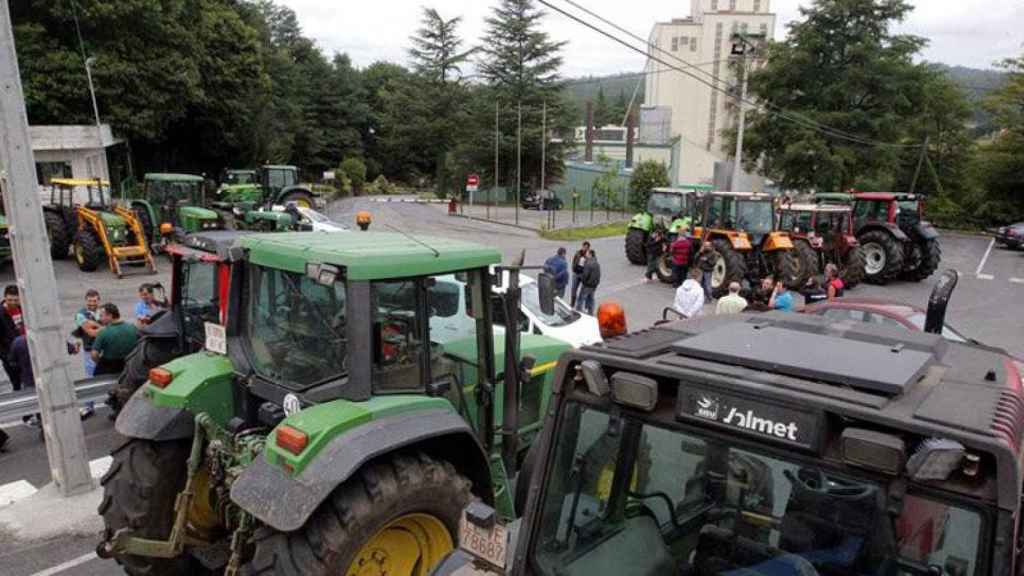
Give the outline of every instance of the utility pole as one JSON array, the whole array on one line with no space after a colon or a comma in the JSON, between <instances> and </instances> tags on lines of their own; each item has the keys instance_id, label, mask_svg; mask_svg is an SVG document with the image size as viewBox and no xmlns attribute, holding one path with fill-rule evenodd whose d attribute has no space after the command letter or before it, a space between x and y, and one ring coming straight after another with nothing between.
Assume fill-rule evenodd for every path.
<instances>
[{"instance_id":1,"label":"utility pole","mask_svg":"<svg viewBox=\"0 0 1024 576\"><path fill-rule=\"evenodd\" d=\"M916 187L922 167L926 158L928 148L930 139L930 135L926 134L922 147L921 152L914 174L910 188L909 193L914 194L916 190Z\"/></svg>"},{"instance_id":2,"label":"utility pole","mask_svg":"<svg viewBox=\"0 0 1024 576\"><path fill-rule=\"evenodd\" d=\"M546 99L543 103L542 114L542 147L541 170L541 188L542 196L540 201L543 205L543 194L547 192L546 183L546 141L547 137L546 130ZM550 227L551 213L551 205L549 202L549 207L547 217L549 227Z\"/></svg>"},{"instance_id":3,"label":"utility pole","mask_svg":"<svg viewBox=\"0 0 1024 576\"><path fill-rule=\"evenodd\" d=\"M748 76L746 68L746 57L745 52L740 61L740 72L742 76L740 95L738 103L738 125L736 147L732 177L731 187L732 191L739 191L739 182L741 172L746 109L745 105L748 83Z\"/></svg>"},{"instance_id":4,"label":"utility pole","mask_svg":"<svg viewBox=\"0 0 1024 576\"><path fill-rule=\"evenodd\" d=\"M521 102L518 102L517 123L517 157L516 180L515 222L517 226L519 223L519 209L521 201L521 173L522 131L522 107Z\"/></svg>"},{"instance_id":5,"label":"utility pole","mask_svg":"<svg viewBox=\"0 0 1024 576\"><path fill-rule=\"evenodd\" d=\"M69 368L55 277L47 239L28 131L27 117L15 48L8 0L0 0L0 127L0 187L11 228L10 233L15 271L21 292L28 342L45 435L45 442L54 483L63 495L70 496L91 490L93 485L89 469L83 431Z\"/></svg>"},{"instance_id":6,"label":"utility pole","mask_svg":"<svg viewBox=\"0 0 1024 576\"><path fill-rule=\"evenodd\" d=\"M500 123L500 102L496 100L495 117L495 154L494 159L495 163L494 170L494 182L486 210L486 216L489 221L490 218L490 206L494 199L494 194L499 186L499 160L500 138L500 133L499 129Z\"/></svg>"}]
</instances>

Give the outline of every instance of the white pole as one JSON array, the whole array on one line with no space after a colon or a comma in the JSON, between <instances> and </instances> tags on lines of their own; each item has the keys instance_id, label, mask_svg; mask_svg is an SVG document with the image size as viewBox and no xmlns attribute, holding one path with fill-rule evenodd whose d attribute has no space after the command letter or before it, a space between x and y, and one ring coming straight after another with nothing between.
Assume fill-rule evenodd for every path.
<instances>
[{"instance_id":1,"label":"white pole","mask_svg":"<svg viewBox=\"0 0 1024 576\"><path fill-rule=\"evenodd\" d=\"M46 447L54 483L63 495L70 496L91 490L93 485L89 469L86 448L66 351L64 333L66 328L61 319L56 280L49 250L28 130L27 118L14 41L8 0L0 0L0 127L0 186L9 223L15 273L21 290L28 344L43 423Z\"/></svg>"},{"instance_id":2,"label":"white pole","mask_svg":"<svg viewBox=\"0 0 1024 576\"><path fill-rule=\"evenodd\" d=\"M741 90L738 105L738 126L735 156L732 177L732 183L731 187L732 191L739 191L739 181L741 172L746 109L745 105L748 83L748 76L746 68L746 47L743 54L740 66L740 72L743 76L741 86Z\"/></svg>"},{"instance_id":3,"label":"white pole","mask_svg":"<svg viewBox=\"0 0 1024 576\"><path fill-rule=\"evenodd\" d=\"M542 114L542 147L541 170L541 191L546 193L546 141L547 137L546 128L546 99L543 103ZM551 204L549 204L548 216L549 226L551 226L550 222L551 216ZM543 195L540 201L542 205L537 208L540 208L543 204Z\"/></svg>"},{"instance_id":4,"label":"white pole","mask_svg":"<svg viewBox=\"0 0 1024 576\"><path fill-rule=\"evenodd\" d=\"M519 208L521 201L521 173L522 131L522 107L521 100L518 104L517 119L517 154L516 185L515 222L518 226L519 222Z\"/></svg>"}]
</instances>

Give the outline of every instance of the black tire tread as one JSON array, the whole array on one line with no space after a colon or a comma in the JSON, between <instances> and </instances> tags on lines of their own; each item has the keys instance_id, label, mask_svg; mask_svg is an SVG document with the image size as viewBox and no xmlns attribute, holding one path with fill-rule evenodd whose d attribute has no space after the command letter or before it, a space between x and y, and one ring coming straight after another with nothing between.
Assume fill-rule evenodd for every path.
<instances>
[{"instance_id":1,"label":"black tire tread","mask_svg":"<svg viewBox=\"0 0 1024 576\"><path fill-rule=\"evenodd\" d=\"M799 267L799 279L796 288L802 288L810 278L821 274L819 252L811 246L810 242L802 238L798 238L793 240L794 250L797 254Z\"/></svg>"},{"instance_id":2,"label":"black tire tread","mask_svg":"<svg viewBox=\"0 0 1024 576\"><path fill-rule=\"evenodd\" d=\"M625 239L625 253L629 262L634 265L646 265L646 249L645 245L647 238L647 233L640 229L636 228L630 228L627 233Z\"/></svg>"},{"instance_id":3,"label":"black tire tread","mask_svg":"<svg viewBox=\"0 0 1024 576\"><path fill-rule=\"evenodd\" d=\"M841 264L839 272L844 284L845 289L851 289L863 282L865 275L865 259L863 250L858 246L851 249L846 255L844 260Z\"/></svg>"},{"instance_id":4,"label":"black tire tread","mask_svg":"<svg viewBox=\"0 0 1024 576\"><path fill-rule=\"evenodd\" d=\"M896 278L903 272L904 264L904 254L902 245L888 232L881 230L869 230L858 237L859 245L864 246L870 243L876 243L882 246L886 253L886 266L879 274L870 275L865 271L865 281L876 284L884 284L891 280Z\"/></svg>"},{"instance_id":5,"label":"black tire tread","mask_svg":"<svg viewBox=\"0 0 1024 576\"><path fill-rule=\"evenodd\" d=\"M44 211L44 220L50 244L51 259L63 259L67 258L72 241L72 231L68 229L62 216L56 212Z\"/></svg>"},{"instance_id":6,"label":"black tire tread","mask_svg":"<svg viewBox=\"0 0 1024 576\"><path fill-rule=\"evenodd\" d=\"M82 271L89 272L95 271L100 265L106 257L105 251L99 239L95 233L88 229L78 232L75 242L81 247L83 254L83 260L77 264Z\"/></svg>"},{"instance_id":7,"label":"black tire tread","mask_svg":"<svg viewBox=\"0 0 1024 576\"><path fill-rule=\"evenodd\" d=\"M915 240L919 245L922 251L922 255L920 263L915 269L907 271L907 279L917 282L923 281L937 271L941 262L941 247L937 239L931 239L929 240Z\"/></svg>"},{"instance_id":8,"label":"black tire tread","mask_svg":"<svg viewBox=\"0 0 1024 576\"><path fill-rule=\"evenodd\" d=\"M747 269L746 262L743 255L733 249L728 240L723 238L717 238L711 242L715 250L726 263L726 273L721 285L717 287L712 286L712 296L719 299L728 293L728 287L731 282L742 282L746 275Z\"/></svg>"},{"instance_id":9,"label":"black tire tread","mask_svg":"<svg viewBox=\"0 0 1024 576\"><path fill-rule=\"evenodd\" d=\"M800 260L800 256L795 250L779 250L770 256L773 274L776 279L781 279L789 289L797 290L801 289L806 282L802 269L802 264Z\"/></svg>"}]
</instances>

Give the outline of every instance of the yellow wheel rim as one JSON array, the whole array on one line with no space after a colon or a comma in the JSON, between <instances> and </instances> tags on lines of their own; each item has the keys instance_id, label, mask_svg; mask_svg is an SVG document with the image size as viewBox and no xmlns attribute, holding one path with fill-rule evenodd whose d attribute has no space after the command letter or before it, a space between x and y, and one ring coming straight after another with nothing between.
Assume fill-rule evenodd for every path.
<instances>
[{"instance_id":1,"label":"yellow wheel rim","mask_svg":"<svg viewBox=\"0 0 1024 576\"><path fill-rule=\"evenodd\" d=\"M85 259L84 258L84 252L80 244L75 243L74 248L74 253L76 260L78 264L83 264Z\"/></svg>"},{"instance_id":2,"label":"yellow wheel rim","mask_svg":"<svg viewBox=\"0 0 1024 576\"><path fill-rule=\"evenodd\" d=\"M312 208L312 206L310 202L305 198L300 198L295 201L296 205L296 206L304 208Z\"/></svg>"},{"instance_id":3,"label":"yellow wheel rim","mask_svg":"<svg viewBox=\"0 0 1024 576\"><path fill-rule=\"evenodd\" d=\"M433 515L418 513L402 516L390 522L374 535L359 551L346 572L346 576L425 576L454 548L451 536L443 522Z\"/></svg>"}]
</instances>

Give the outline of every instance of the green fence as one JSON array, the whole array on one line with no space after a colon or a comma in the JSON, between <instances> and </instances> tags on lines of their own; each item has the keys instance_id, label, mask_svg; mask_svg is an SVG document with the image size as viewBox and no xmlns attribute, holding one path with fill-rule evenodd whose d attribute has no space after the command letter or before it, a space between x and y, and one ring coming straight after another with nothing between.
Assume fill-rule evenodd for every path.
<instances>
[{"instance_id":1,"label":"green fence","mask_svg":"<svg viewBox=\"0 0 1024 576\"><path fill-rule=\"evenodd\" d=\"M620 167L610 188L610 193L605 194L595 189L598 181L609 169L597 164L566 162L563 181L550 187L553 192L562 200L566 208L572 207L574 198L577 210L601 210L628 211L629 184L632 172Z\"/></svg>"}]
</instances>

